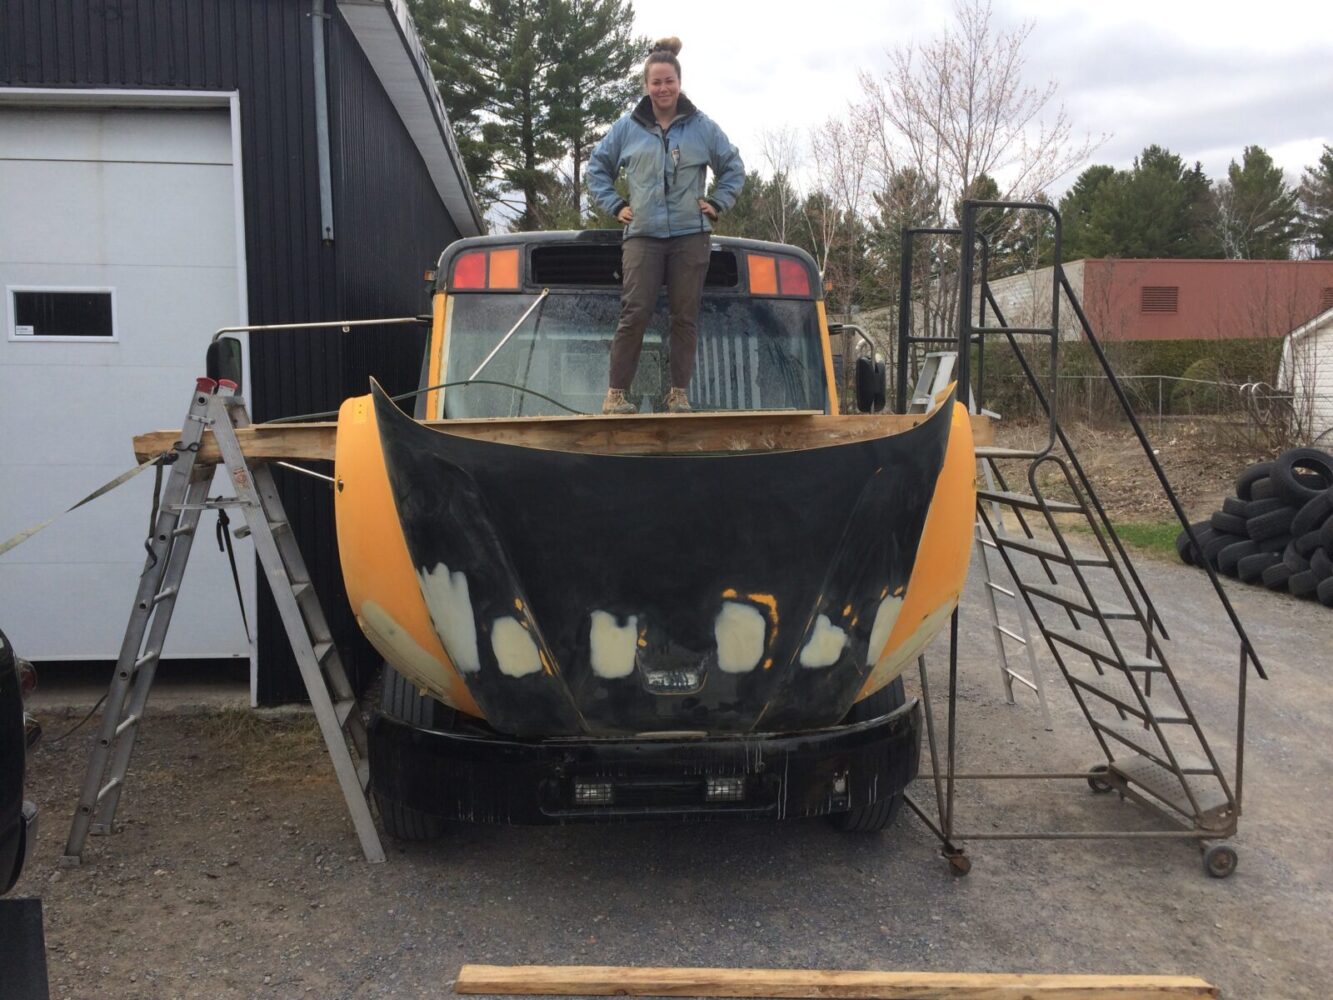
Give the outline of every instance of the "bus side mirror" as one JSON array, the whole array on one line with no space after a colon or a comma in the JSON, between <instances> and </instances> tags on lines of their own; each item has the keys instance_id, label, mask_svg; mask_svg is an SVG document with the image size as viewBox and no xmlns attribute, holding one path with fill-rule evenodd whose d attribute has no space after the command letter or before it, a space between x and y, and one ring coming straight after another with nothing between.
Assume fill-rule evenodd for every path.
<instances>
[{"instance_id":1,"label":"bus side mirror","mask_svg":"<svg viewBox=\"0 0 1333 1000\"><path fill-rule=\"evenodd\" d=\"M217 382L226 378L237 385L237 392L241 393L242 373L242 348L239 339L225 335L210 343L206 355L206 375Z\"/></svg>"},{"instance_id":2,"label":"bus side mirror","mask_svg":"<svg viewBox=\"0 0 1333 1000\"><path fill-rule=\"evenodd\" d=\"M855 373L855 388L857 410L864 413L882 412L886 401L886 371L884 363L865 357L857 358Z\"/></svg>"}]
</instances>

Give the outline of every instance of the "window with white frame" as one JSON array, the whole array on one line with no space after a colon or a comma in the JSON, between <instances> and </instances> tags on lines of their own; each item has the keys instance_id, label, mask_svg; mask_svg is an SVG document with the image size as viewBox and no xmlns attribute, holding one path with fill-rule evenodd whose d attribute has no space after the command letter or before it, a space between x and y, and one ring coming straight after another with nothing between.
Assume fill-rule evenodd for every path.
<instances>
[{"instance_id":1,"label":"window with white frame","mask_svg":"<svg viewBox=\"0 0 1333 1000\"><path fill-rule=\"evenodd\" d=\"M114 290L110 288L62 287L30 287L10 286L7 290L10 323L9 340L16 341L106 342L118 340L115 322Z\"/></svg>"}]
</instances>

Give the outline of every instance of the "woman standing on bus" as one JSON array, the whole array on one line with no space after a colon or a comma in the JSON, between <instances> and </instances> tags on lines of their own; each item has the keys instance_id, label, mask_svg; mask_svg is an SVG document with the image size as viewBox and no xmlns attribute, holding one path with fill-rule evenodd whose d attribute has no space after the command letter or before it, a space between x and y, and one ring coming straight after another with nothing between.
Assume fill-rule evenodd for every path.
<instances>
[{"instance_id":1,"label":"woman standing on bus","mask_svg":"<svg viewBox=\"0 0 1333 1000\"><path fill-rule=\"evenodd\" d=\"M602 413L629 414L638 410L624 395L636 373L644 333L665 278L670 312L670 353L671 387L665 401L669 412L690 411L687 389L694 368L698 312L709 259L711 222L734 204L745 178L740 154L719 127L680 92L679 38L660 39L651 49L644 67L645 96L632 112L619 119L591 155L587 171L589 192L601 208L626 225L622 254L622 296L620 320L611 346L609 386ZM614 182L623 168L628 184L628 203L617 194ZM711 167L717 180L714 192L705 198L707 169Z\"/></svg>"}]
</instances>

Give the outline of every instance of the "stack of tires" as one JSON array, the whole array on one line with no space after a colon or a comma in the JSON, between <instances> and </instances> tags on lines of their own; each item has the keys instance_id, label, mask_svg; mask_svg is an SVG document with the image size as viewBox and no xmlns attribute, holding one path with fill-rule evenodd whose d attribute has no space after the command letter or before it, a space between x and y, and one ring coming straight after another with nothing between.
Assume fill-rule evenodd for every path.
<instances>
[{"instance_id":1,"label":"stack of tires","mask_svg":"<svg viewBox=\"0 0 1333 1000\"><path fill-rule=\"evenodd\" d=\"M1183 561L1192 565L1211 564L1217 571L1244 581L1312 599L1333 608L1333 454L1312 447L1289 450L1274 461L1251 465L1237 480L1236 491L1210 519L1192 525L1198 545L1192 545L1187 532L1180 533L1175 546Z\"/></svg>"}]
</instances>

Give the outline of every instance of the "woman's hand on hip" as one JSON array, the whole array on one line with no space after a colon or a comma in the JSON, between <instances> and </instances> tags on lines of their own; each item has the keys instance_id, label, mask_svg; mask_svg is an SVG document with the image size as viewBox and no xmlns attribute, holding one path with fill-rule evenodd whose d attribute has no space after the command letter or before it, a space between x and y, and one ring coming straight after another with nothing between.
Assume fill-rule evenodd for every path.
<instances>
[{"instance_id":1,"label":"woman's hand on hip","mask_svg":"<svg viewBox=\"0 0 1333 1000\"><path fill-rule=\"evenodd\" d=\"M617 220L627 225L633 221L633 212L631 207L626 205L616 215Z\"/></svg>"},{"instance_id":2,"label":"woman's hand on hip","mask_svg":"<svg viewBox=\"0 0 1333 1000\"><path fill-rule=\"evenodd\" d=\"M698 204L701 212L711 220L716 222L718 218L718 211L712 204L705 199L699 199Z\"/></svg>"}]
</instances>

